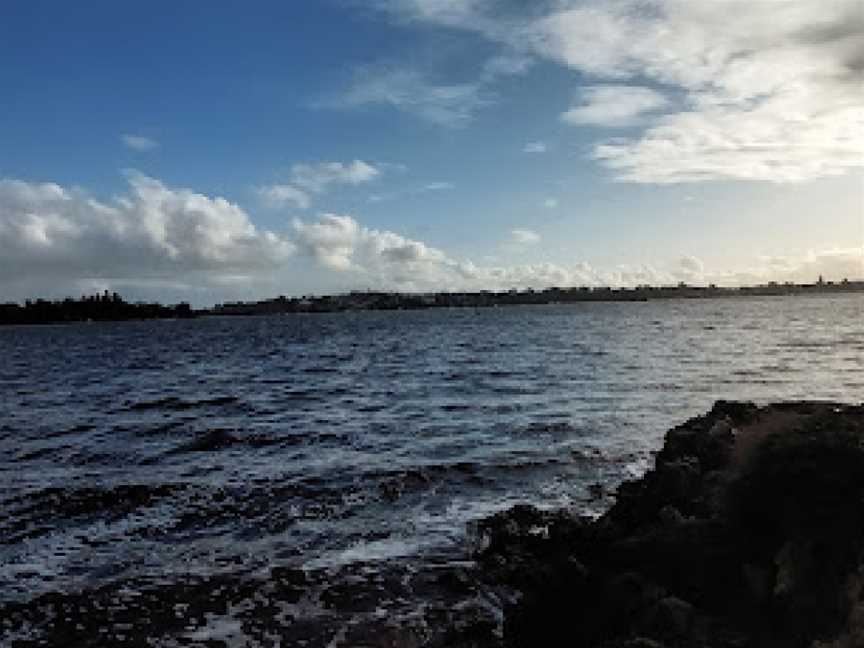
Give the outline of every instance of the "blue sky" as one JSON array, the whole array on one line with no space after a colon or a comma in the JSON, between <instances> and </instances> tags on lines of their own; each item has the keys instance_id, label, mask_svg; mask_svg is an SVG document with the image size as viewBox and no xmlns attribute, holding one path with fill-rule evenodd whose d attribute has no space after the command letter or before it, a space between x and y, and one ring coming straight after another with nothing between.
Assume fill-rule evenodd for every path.
<instances>
[{"instance_id":1,"label":"blue sky","mask_svg":"<svg viewBox=\"0 0 864 648\"><path fill-rule=\"evenodd\" d=\"M688 282L730 284L864 275L864 108L861 97L864 15L856 0L751 2L731 0L560 0L529 4L500 0L325 0L314 2L7 3L0 33L0 300L111 288L136 298L185 299L202 304L228 299L370 288L426 290Z\"/></svg>"}]
</instances>

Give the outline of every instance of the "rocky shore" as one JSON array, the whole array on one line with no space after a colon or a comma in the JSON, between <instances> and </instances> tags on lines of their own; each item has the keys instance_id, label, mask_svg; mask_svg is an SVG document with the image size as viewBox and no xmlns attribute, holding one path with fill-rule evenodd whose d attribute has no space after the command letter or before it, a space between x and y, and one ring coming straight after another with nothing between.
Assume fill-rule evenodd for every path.
<instances>
[{"instance_id":1,"label":"rocky shore","mask_svg":"<svg viewBox=\"0 0 864 648\"><path fill-rule=\"evenodd\" d=\"M563 512L544 512L521 506L485 520L479 527L487 545L477 557L481 576L509 602L504 610L503 642L506 647L667 648L856 648L864 644L864 406L801 402L758 407L748 403L718 402L710 412L670 430L652 468L642 479L622 484L609 511L597 520L579 519ZM467 645L496 645L490 641L468 640Z\"/></svg>"}]
</instances>

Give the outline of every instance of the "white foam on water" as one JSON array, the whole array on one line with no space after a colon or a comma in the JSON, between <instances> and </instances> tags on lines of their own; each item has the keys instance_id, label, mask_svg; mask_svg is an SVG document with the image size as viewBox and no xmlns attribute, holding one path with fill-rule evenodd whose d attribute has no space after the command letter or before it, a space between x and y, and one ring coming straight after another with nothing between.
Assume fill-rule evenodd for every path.
<instances>
[{"instance_id":1,"label":"white foam on water","mask_svg":"<svg viewBox=\"0 0 864 648\"><path fill-rule=\"evenodd\" d=\"M415 555L426 545L418 540L398 537L393 537L365 542L359 542L346 549L326 553L304 564L304 569L318 569L335 567L358 562L379 562L391 559Z\"/></svg>"},{"instance_id":2,"label":"white foam on water","mask_svg":"<svg viewBox=\"0 0 864 648\"><path fill-rule=\"evenodd\" d=\"M206 624L185 635L188 638L194 641L223 641L227 648L245 648L258 644L242 630L242 621L230 615L219 616L209 613L205 615Z\"/></svg>"}]
</instances>

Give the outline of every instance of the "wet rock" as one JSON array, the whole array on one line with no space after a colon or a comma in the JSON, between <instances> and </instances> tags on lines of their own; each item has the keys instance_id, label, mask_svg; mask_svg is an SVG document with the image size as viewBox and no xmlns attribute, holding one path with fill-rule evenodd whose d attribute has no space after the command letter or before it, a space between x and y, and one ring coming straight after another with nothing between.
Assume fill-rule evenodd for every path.
<instances>
[{"instance_id":1,"label":"wet rock","mask_svg":"<svg viewBox=\"0 0 864 648\"><path fill-rule=\"evenodd\" d=\"M864 411L864 406L817 403L786 403L767 407L719 401L709 413L669 430L652 469L641 479L620 485L612 509L592 523L523 507L499 514L485 526L490 538L478 561L491 581L502 582L517 592L505 614L504 646L583 646L587 648L847 648L864 646ZM545 524L546 534L529 532Z\"/></svg>"}]
</instances>

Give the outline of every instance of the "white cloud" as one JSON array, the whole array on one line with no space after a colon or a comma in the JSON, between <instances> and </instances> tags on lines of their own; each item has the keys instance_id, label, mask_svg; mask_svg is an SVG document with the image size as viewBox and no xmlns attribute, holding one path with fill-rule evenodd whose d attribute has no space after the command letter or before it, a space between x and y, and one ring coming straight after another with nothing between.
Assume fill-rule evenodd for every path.
<instances>
[{"instance_id":1,"label":"white cloud","mask_svg":"<svg viewBox=\"0 0 864 648\"><path fill-rule=\"evenodd\" d=\"M864 103L861 90L864 70L864 14L859 0L784 0L749 2L738 0L610 0L603 2L564 0L515 9L510 5L480 0L415 0L396 2L386 1L377 3L402 18L477 32L486 38L528 55L545 57L591 78L624 85L652 83L680 95L683 109L666 106L667 115L636 137L600 143L593 156L625 181L659 183L738 179L790 182L846 173L864 166ZM614 113L590 109L590 103L564 114L582 123L597 123ZM627 109L617 120L627 120Z\"/></svg>"},{"instance_id":2,"label":"white cloud","mask_svg":"<svg viewBox=\"0 0 864 648\"><path fill-rule=\"evenodd\" d=\"M533 245L539 243L541 239L540 235L536 231L525 229L513 229L510 233L510 238L512 242L521 245Z\"/></svg>"},{"instance_id":3,"label":"white cloud","mask_svg":"<svg viewBox=\"0 0 864 648\"><path fill-rule=\"evenodd\" d=\"M354 250L361 231L359 225L352 217L333 214L324 214L317 222L305 223L298 219L294 221L294 227L297 243L300 250L312 256L323 265L335 270L351 270Z\"/></svg>"},{"instance_id":4,"label":"white cloud","mask_svg":"<svg viewBox=\"0 0 864 648\"><path fill-rule=\"evenodd\" d=\"M534 154L546 153L548 149L546 144L542 141L528 142L523 149L523 153Z\"/></svg>"},{"instance_id":5,"label":"white cloud","mask_svg":"<svg viewBox=\"0 0 864 648\"><path fill-rule=\"evenodd\" d=\"M440 250L392 232L369 229L361 226L353 217L326 213L313 222L294 221L295 241L301 253L312 258L325 269L343 277L341 284L347 289L373 286L382 289L417 291L502 289L562 285L600 285L602 276L585 264L564 267L546 263L505 267L479 266L470 261L456 260ZM511 241L526 244L539 242L539 235L529 230L512 230Z\"/></svg>"},{"instance_id":6,"label":"white cloud","mask_svg":"<svg viewBox=\"0 0 864 648\"><path fill-rule=\"evenodd\" d=\"M121 138L124 144L131 149L138 152L148 152L158 148L159 144L158 142L150 138L138 135L128 134L124 134Z\"/></svg>"},{"instance_id":7,"label":"white cloud","mask_svg":"<svg viewBox=\"0 0 864 648\"><path fill-rule=\"evenodd\" d=\"M548 209L553 209L558 207L559 202L557 198L549 197L551 198L546 198L543 202L543 206Z\"/></svg>"},{"instance_id":8,"label":"white cloud","mask_svg":"<svg viewBox=\"0 0 864 648\"><path fill-rule=\"evenodd\" d=\"M838 281L847 278L851 280L864 279L864 246L859 247L837 248L816 251L812 250L801 256L777 256L760 258L751 268L734 270L723 274L718 282L723 281L728 277L739 283L749 283L771 281L805 283L815 282L820 275L826 280Z\"/></svg>"},{"instance_id":9,"label":"white cloud","mask_svg":"<svg viewBox=\"0 0 864 648\"><path fill-rule=\"evenodd\" d=\"M383 165L377 167L362 160L355 160L349 163L335 162L307 163L299 163L292 166L290 176L291 184L279 183L257 187L256 192L265 205L272 207L281 207L291 204L301 209L308 209L311 204L310 193L322 193L335 185L358 185L377 179L382 173ZM392 168L397 165L385 165Z\"/></svg>"},{"instance_id":10,"label":"white cloud","mask_svg":"<svg viewBox=\"0 0 864 648\"><path fill-rule=\"evenodd\" d=\"M371 194L368 198L369 202L375 203L395 200L406 197L420 195L432 192L436 193L453 190L456 186L449 182L431 182L421 186L407 189L382 193Z\"/></svg>"},{"instance_id":11,"label":"white cloud","mask_svg":"<svg viewBox=\"0 0 864 648\"><path fill-rule=\"evenodd\" d=\"M326 269L350 275L350 283L353 287L374 286L381 288L407 290L431 289L437 285L442 286L452 284L452 274L457 271L459 264L439 250L389 231L374 230L363 227L350 215L324 214L316 221L307 223L298 219L294 221L295 240L300 252L312 258Z\"/></svg>"},{"instance_id":12,"label":"white cloud","mask_svg":"<svg viewBox=\"0 0 864 648\"><path fill-rule=\"evenodd\" d=\"M291 204L301 209L306 209L310 206L311 202L308 194L294 186L281 184L274 184L257 188L257 192L260 198L268 205L272 207L280 207Z\"/></svg>"},{"instance_id":13,"label":"white cloud","mask_svg":"<svg viewBox=\"0 0 864 648\"><path fill-rule=\"evenodd\" d=\"M335 102L328 102L331 107L353 107L367 105L387 105L439 126L457 129L466 127L473 121L480 110L494 103L495 96L490 87L503 78L525 74L532 66L535 59L518 52L508 51L488 58L483 64L476 79L457 83L441 81L423 70L401 64L364 66L357 69L351 86Z\"/></svg>"},{"instance_id":14,"label":"white cloud","mask_svg":"<svg viewBox=\"0 0 864 648\"><path fill-rule=\"evenodd\" d=\"M98 200L80 190L68 189L52 183L31 183L14 180L0 180L0 285L46 281L68 286L83 281L107 281L124 279L185 281L194 277L205 282L216 276L260 272L279 266L293 251L293 244L284 236L255 228L244 210L222 198L211 198L188 189L173 189L152 178L136 173L129 173L129 193L106 202Z\"/></svg>"},{"instance_id":15,"label":"white cloud","mask_svg":"<svg viewBox=\"0 0 864 648\"><path fill-rule=\"evenodd\" d=\"M681 257L679 264L682 270L693 275L702 275L704 271L704 265L702 261L696 257L691 255Z\"/></svg>"},{"instance_id":16,"label":"white cloud","mask_svg":"<svg viewBox=\"0 0 864 648\"><path fill-rule=\"evenodd\" d=\"M636 125L647 115L667 107L670 103L665 96L650 88L624 85L595 85L583 88L581 92L581 104L568 110L561 115L562 121L575 125L592 125L608 127L620 127Z\"/></svg>"},{"instance_id":17,"label":"white cloud","mask_svg":"<svg viewBox=\"0 0 864 648\"><path fill-rule=\"evenodd\" d=\"M474 118L476 112L491 102L479 83L435 83L417 69L402 67L372 66L357 71L353 84L336 104L345 106L388 105L440 126L459 128L467 126Z\"/></svg>"},{"instance_id":18,"label":"white cloud","mask_svg":"<svg viewBox=\"0 0 864 648\"><path fill-rule=\"evenodd\" d=\"M81 190L65 188L55 184L0 180L0 289L6 297L69 294L85 289L133 286L154 298L191 299L200 303L227 295L243 298L295 292L302 288L285 280L286 264L309 264L304 271L311 285L327 285L336 290L373 288L409 291L504 289L548 286L670 284L681 282L729 285L775 281L813 282L820 274L827 280L864 279L864 248L855 247L813 251L804 255L758 259L746 268L710 268L696 257L686 255L667 267L628 264L601 270L584 263L565 264L479 265L395 232L366 228L349 215L325 214L312 221L295 220L291 236L259 229L241 207L221 197L210 197L189 189L172 188L142 174L130 173L128 192L111 200L99 200ZM521 228L510 231L509 243L524 245L540 243L539 233Z\"/></svg>"},{"instance_id":19,"label":"white cloud","mask_svg":"<svg viewBox=\"0 0 864 648\"><path fill-rule=\"evenodd\" d=\"M382 10L388 11L404 20L428 21L446 25L459 26L472 19L477 15L476 10L482 3L477 0L370 0L368 4Z\"/></svg>"},{"instance_id":20,"label":"white cloud","mask_svg":"<svg viewBox=\"0 0 864 648\"><path fill-rule=\"evenodd\" d=\"M528 71L535 62L532 58L519 54L514 54L510 53L497 55L487 60L483 67L483 80L490 82L502 77L522 75Z\"/></svg>"},{"instance_id":21,"label":"white cloud","mask_svg":"<svg viewBox=\"0 0 864 648\"><path fill-rule=\"evenodd\" d=\"M824 95L809 107L801 95L794 99L790 97L765 100L747 110L721 106L667 116L639 138L604 142L595 147L594 157L616 171L620 179L636 182L665 184L719 179L794 182L820 177L841 175L856 167L864 166L864 150L859 133L864 133L864 110L848 105L845 98L833 107Z\"/></svg>"},{"instance_id":22,"label":"white cloud","mask_svg":"<svg viewBox=\"0 0 864 648\"><path fill-rule=\"evenodd\" d=\"M374 180L381 175L381 171L373 165L361 160L355 160L349 163L333 162L327 162L312 164L294 164L291 169L291 179L293 184L305 190L315 193L321 193L332 185L346 184L357 185Z\"/></svg>"}]
</instances>

